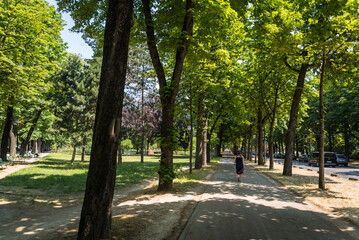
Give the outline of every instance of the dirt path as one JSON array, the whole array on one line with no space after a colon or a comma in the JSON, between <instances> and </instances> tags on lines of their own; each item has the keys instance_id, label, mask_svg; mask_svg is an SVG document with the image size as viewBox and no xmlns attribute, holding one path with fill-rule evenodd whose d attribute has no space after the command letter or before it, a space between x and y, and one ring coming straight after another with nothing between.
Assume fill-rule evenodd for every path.
<instances>
[{"instance_id":1,"label":"dirt path","mask_svg":"<svg viewBox=\"0 0 359 240\"><path fill-rule=\"evenodd\" d=\"M8 166L5 168L1 170L0 175L0 179L2 179L9 175L10 174L15 172L21 169L25 168L29 166L33 163L44 157L50 153L40 153L39 157L35 158L33 158L27 159L22 162L15 163L14 165Z\"/></svg>"}]
</instances>

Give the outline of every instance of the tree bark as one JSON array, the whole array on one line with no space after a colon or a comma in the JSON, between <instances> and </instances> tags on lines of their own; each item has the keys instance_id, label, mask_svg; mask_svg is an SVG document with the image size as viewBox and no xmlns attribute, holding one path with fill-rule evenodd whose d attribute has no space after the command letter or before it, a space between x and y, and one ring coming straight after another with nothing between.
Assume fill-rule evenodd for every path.
<instances>
[{"instance_id":1,"label":"tree bark","mask_svg":"<svg viewBox=\"0 0 359 240\"><path fill-rule=\"evenodd\" d=\"M294 140L298 114L300 101L301 101L301 97L303 90L306 73L309 66L308 64L303 63L299 72L296 89L293 97L290 115L287 132L286 134L285 147L285 153L286 151L283 171L283 175L288 176L292 176L292 162L294 146Z\"/></svg>"},{"instance_id":2,"label":"tree bark","mask_svg":"<svg viewBox=\"0 0 359 240\"><path fill-rule=\"evenodd\" d=\"M192 0L186 0L186 12L182 29L183 34L180 39L180 43L176 51L175 64L171 81L167 83L165 72L162 65L157 48L153 21L151 13L150 0L142 0L146 26L147 42L152 62L158 78L160 90L160 96L162 107L161 141L161 154L158 191L163 191L171 189L173 180L175 176L173 169L173 146L170 145L174 142L174 106L176 97L179 90L179 85L183 67L184 60L187 53L191 38L193 29L193 5Z\"/></svg>"},{"instance_id":3,"label":"tree bark","mask_svg":"<svg viewBox=\"0 0 359 240\"><path fill-rule=\"evenodd\" d=\"M30 139L35 128L43 110L44 109L40 109L37 113L35 117L32 122L32 124L28 132L26 137L22 143L21 142L20 155L25 155L26 151L26 147L29 143Z\"/></svg>"},{"instance_id":4,"label":"tree bark","mask_svg":"<svg viewBox=\"0 0 359 240\"><path fill-rule=\"evenodd\" d=\"M10 136L10 157L11 155L14 159L16 156L16 139L15 135L13 131L13 125L11 125L10 133L9 138Z\"/></svg>"},{"instance_id":5,"label":"tree bark","mask_svg":"<svg viewBox=\"0 0 359 240\"><path fill-rule=\"evenodd\" d=\"M273 109L271 122L270 125L269 142L269 146L270 164L269 169L274 169L274 136L273 136L275 120L276 120L277 103L278 99L278 95L279 87L277 86L275 90L275 96Z\"/></svg>"},{"instance_id":6,"label":"tree bark","mask_svg":"<svg viewBox=\"0 0 359 240\"><path fill-rule=\"evenodd\" d=\"M32 147L32 152L37 153L38 151L37 140L33 140L32 143L33 149Z\"/></svg>"},{"instance_id":7,"label":"tree bark","mask_svg":"<svg viewBox=\"0 0 359 240\"><path fill-rule=\"evenodd\" d=\"M204 104L205 94L201 93L199 98L197 114L197 122L196 141L196 152L195 169L201 169L204 163L203 164L204 154L204 120L203 120L205 112L204 108Z\"/></svg>"},{"instance_id":8,"label":"tree bark","mask_svg":"<svg viewBox=\"0 0 359 240\"><path fill-rule=\"evenodd\" d=\"M189 171L191 175L192 174L192 170L193 164L192 165L193 155L193 101L192 86L192 82L191 80L190 87L190 158L189 160L190 164L189 168L190 167Z\"/></svg>"},{"instance_id":9,"label":"tree bark","mask_svg":"<svg viewBox=\"0 0 359 240\"><path fill-rule=\"evenodd\" d=\"M144 163L144 140L145 136L144 121L144 79L142 76L141 83L141 163Z\"/></svg>"},{"instance_id":10,"label":"tree bark","mask_svg":"<svg viewBox=\"0 0 359 240\"><path fill-rule=\"evenodd\" d=\"M258 138L257 136L258 154L258 165L264 165L263 154L263 123L262 110L260 109L258 109L257 116L257 130Z\"/></svg>"},{"instance_id":11,"label":"tree bark","mask_svg":"<svg viewBox=\"0 0 359 240\"><path fill-rule=\"evenodd\" d=\"M207 164L210 163L211 159L211 136L209 132L207 130L207 135L206 154L207 157L206 162Z\"/></svg>"},{"instance_id":12,"label":"tree bark","mask_svg":"<svg viewBox=\"0 0 359 240\"><path fill-rule=\"evenodd\" d=\"M323 190L325 190L325 186L324 167L324 139L325 135L324 122L324 99L323 101L324 91L325 71L326 63L326 59L325 48L323 51L323 55L321 71L320 79L319 100L319 110L320 114L319 125L320 130L319 145L319 188Z\"/></svg>"},{"instance_id":13,"label":"tree bark","mask_svg":"<svg viewBox=\"0 0 359 240\"><path fill-rule=\"evenodd\" d=\"M203 137L203 166L207 166L207 154L208 150L207 148L208 144L207 140L208 142L208 123L209 119L208 118L208 113L206 109L206 118L204 122Z\"/></svg>"},{"instance_id":14,"label":"tree bark","mask_svg":"<svg viewBox=\"0 0 359 240\"><path fill-rule=\"evenodd\" d=\"M218 156L219 157L221 156L221 152L223 139L223 135L224 127L222 123L219 128L219 132L218 132L217 136L219 140L219 142L217 146L217 150Z\"/></svg>"},{"instance_id":15,"label":"tree bark","mask_svg":"<svg viewBox=\"0 0 359 240\"><path fill-rule=\"evenodd\" d=\"M120 138L118 145L118 155L117 153L118 157L118 161L117 159L119 165L122 164L122 149L121 144L121 140Z\"/></svg>"},{"instance_id":16,"label":"tree bark","mask_svg":"<svg viewBox=\"0 0 359 240\"><path fill-rule=\"evenodd\" d=\"M124 91L126 76L130 30L133 22L132 18L133 8L133 0L110 0L107 15L104 38L103 59L97 105L92 147L84 200L82 208L78 235L78 239L107 239L111 237L112 207L116 175L116 159L121 122Z\"/></svg>"},{"instance_id":17,"label":"tree bark","mask_svg":"<svg viewBox=\"0 0 359 240\"><path fill-rule=\"evenodd\" d=\"M349 127L349 123L348 119L345 119L344 128L344 134L345 150L345 155L348 161L349 161L350 157L350 144L349 137L350 139Z\"/></svg>"},{"instance_id":18,"label":"tree bark","mask_svg":"<svg viewBox=\"0 0 359 240\"><path fill-rule=\"evenodd\" d=\"M74 144L73 147L73 151L71 161L70 163L72 166L75 160L76 154L76 144Z\"/></svg>"},{"instance_id":19,"label":"tree bark","mask_svg":"<svg viewBox=\"0 0 359 240\"><path fill-rule=\"evenodd\" d=\"M81 161L84 162L85 160L85 152L87 140L87 138L85 135L83 138L82 148L82 152Z\"/></svg>"},{"instance_id":20,"label":"tree bark","mask_svg":"<svg viewBox=\"0 0 359 240\"><path fill-rule=\"evenodd\" d=\"M11 129L13 121L13 112L14 110L12 106L8 106L7 109L6 119L5 120L4 127L1 144L1 150L0 157L1 157L3 161L7 161L7 151L10 134Z\"/></svg>"}]
</instances>

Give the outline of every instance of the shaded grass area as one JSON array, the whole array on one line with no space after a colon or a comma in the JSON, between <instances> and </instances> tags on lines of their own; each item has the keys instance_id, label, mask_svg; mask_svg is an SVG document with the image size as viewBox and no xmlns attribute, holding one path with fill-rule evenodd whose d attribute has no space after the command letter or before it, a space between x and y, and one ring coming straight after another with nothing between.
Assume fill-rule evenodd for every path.
<instances>
[{"instance_id":1,"label":"shaded grass area","mask_svg":"<svg viewBox=\"0 0 359 240\"><path fill-rule=\"evenodd\" d=\"M0 189L7 191L14 191L14 189L25 189L38 190L50 195L63 194L74 194L83 192L85 189L87 175L89 164L89 156L86 156L84 163L76 159L73 165L70 164L71 157L71 153L52 153L38 161L31 166L20 170L8 176L0 181ZM159 166L159 156L145 156L144 163L140 164L140 156L123 156L123 163L117 167L116 189L118 189L130 186L156 177ZM174 168L177 169L188 165L189 159L182 156L178 157L174 157ZM80 160L80 154L75 158Z\"/></svg>"},{"instance_id":2,"label":"shaded grass area","mask_svg":"<svg viewBox=\"0 0 359 240\"><path fill-rule=\"evenodd\" d=\"M217 165L220 161L220 158L214 158L216 159L212 159L210 163L206 166L199 170L194 169L192 170L192 174L189 173L189 170L179 172L177 177L174 181L174 187L177 188L184 188L200 182L210 173L214 171Z\"/></svg>"},{"instance_id":3,"label":"shaded grass area","mask_svg":"<svg viewBox=\"0 0 359 240\"><path fill-rule=\"evenodd\" d=\"M275 168L272 170L268 170L268 164L264 166L259 166L252 162L248 163L259 171L264 173L282 184L287 188L303 197L305 200L309 201L325 210L336 214L359 227L359 181L352 181L342 178L325 175L325 181L326 191L319 189L318 184L319 179L317 171L309 171L305 169L293 168L293 176L282 176L283 165L275 164Z\"/></svg>"}]
</instances>

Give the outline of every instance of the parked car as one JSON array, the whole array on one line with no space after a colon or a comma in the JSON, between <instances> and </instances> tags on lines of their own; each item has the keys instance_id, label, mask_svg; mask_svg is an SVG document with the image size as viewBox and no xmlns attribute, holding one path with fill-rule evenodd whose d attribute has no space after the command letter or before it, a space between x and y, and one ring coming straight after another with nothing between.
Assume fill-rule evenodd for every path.
<instances>
[{"instance_id":1,"label":"parked car","mask_svg":"<svg viewBox=\"0 0 359 240\"><path fill-rule=\"evenodd\" d=\"M335 153L331 152L324 152L324 167L329 166L336 167L337 165L337 158ZM308 160L308 165L311 166L319 166L319 152L313 152Z\"/></svg>"},{"instance_id":2,"label":"parked car","mask_svg":"<svg viewBox=\"0 0 359 240\"><path fill-rule=\"evenodd\" d=\"M341 165L346 166L348 166L348 161L345 155L343 154L336 154L337 160L337 166Z\"/></svg>"},{"instance_id":3,"label":"parked car","mask_svg":"<svg viewBox=\"0 0 359 240\"><path fill-rule=\"evenodd\" d=\"M310 156L308 154L304 154L299 157L299 161L307 162Z\"/></svg>"}]
</instances>

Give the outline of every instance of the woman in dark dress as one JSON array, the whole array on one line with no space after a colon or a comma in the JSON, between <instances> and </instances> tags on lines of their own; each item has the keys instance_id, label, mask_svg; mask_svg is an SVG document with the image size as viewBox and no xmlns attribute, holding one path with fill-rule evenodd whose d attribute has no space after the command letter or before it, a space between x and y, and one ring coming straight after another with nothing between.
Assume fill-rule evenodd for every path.
<instances>
[{"instance_id":1,"label":"woman in dark dress","mask_svg":"<svg viewBox=\"0 0 359 240\"><path fill-rule=\"evenodd\" d=\"M234 159L234 163L236 168L236 171L238 182L241 182L241 178L244 171L244 160L240 152L241 151L237 151L237 154Z\"/></svg>"}]
</instances>

